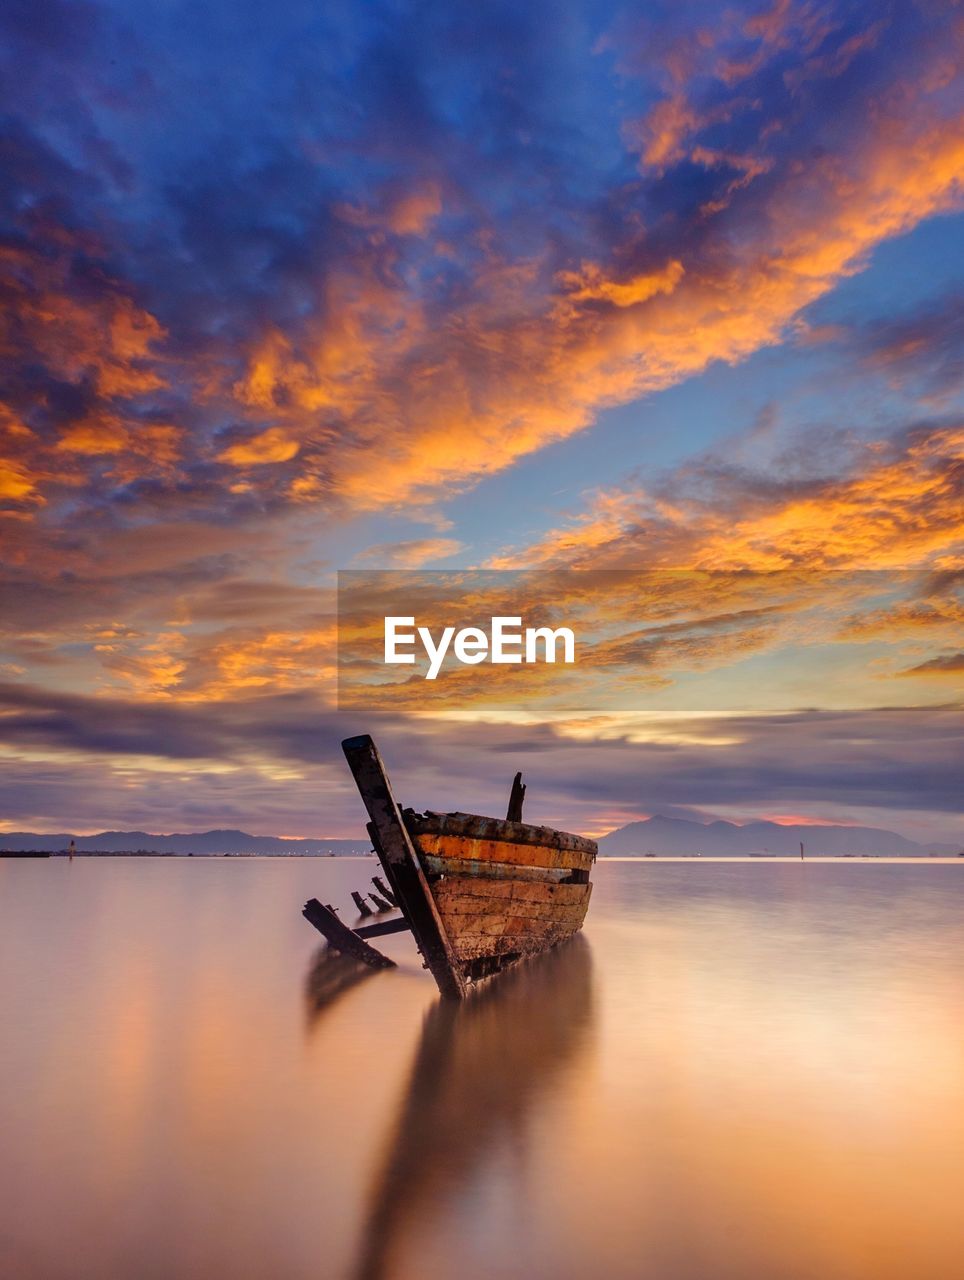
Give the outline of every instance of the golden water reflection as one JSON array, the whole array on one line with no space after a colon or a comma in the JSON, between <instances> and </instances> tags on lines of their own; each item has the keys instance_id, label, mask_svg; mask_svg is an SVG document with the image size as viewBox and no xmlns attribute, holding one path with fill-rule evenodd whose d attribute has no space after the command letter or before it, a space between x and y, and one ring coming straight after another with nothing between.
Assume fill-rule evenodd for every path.
<instances>
[{"instance_id":1,"label":"golden water reflection","mask_svg":"<svg viewBox=\"0 0 964 1280\"><path fill-rule=\"evenodd\" d=\"M960 1190L964 1182L964 865L603 862L584 938L484 991L466 1006L443 1006L405 935L382 940L400 968L364 977L319 968L317 937L299 915L307 896L344 903L372 868L359 860L0 860L0 1274L7 1280L362 1280L487 1280L491 1277L637 1280L957 1280L964 1251Z\"/></svg>"},{"instance_id":2,"label":"golden water reflection","mask_svg":"<svg viewBox=\"0 0 964 1280\"><path fill-rule=\"evenodd\" d=\"M426 1014L411 1073L371 1191L363 1231L357 1280L378 1280L396 1273L396 1258L406 1251L417 1269L420 1243L463 1201L486 1164L503 1151L526 1154L531 1111L549 1100L564 1073L577 1067L580 1053L586 1050L592 1019L591 962L587 940L578 936L558 950L511 971L498 983L489 984L464 1003L439 1001Z\"/></svg>"}]
</instances>

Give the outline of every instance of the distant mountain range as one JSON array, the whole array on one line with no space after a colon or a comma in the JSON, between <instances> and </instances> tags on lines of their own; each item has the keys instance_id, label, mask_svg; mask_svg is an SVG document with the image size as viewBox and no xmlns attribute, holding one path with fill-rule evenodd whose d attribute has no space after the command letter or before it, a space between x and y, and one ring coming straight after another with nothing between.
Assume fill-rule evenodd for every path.
<instances>
[{"instance_id":1,"label":"distant mountain range","mask_svg":"<svg viewBox=\"0 0 964 1280\"><path fill-rule=\"evenodd\" d=\"M349 856L371 852L371 845L367 838L356 840L333 839L329 840L292 839L269 836L254 836L239 830L215 830L202 833L158 835L140 831L108 831L89 836L73 837L69 833L43 834L16 832L0 834L0 850L25 850L59 852L67 849L71 838L75 839L78 853L166 853L186 855L252 854L316 856L321 855Z\"/></svg>"},{"instance_id":2,"label":"distant mountain range","mask_svg":"<svg viewBox=\"0 0 964 1280\"><path fill-rule=\"evenodd\" d=\"M798 855L801 841L807 855L862 855L905 856L954 855L960 850L955 846L936 844L922 845L891 831L857 826L815 825L787 825L766 821L753 822L742 825L721 821L702 823L656 815L648 819L631 823L602 837L598 842L601 856L700 854L710 856L764 854Z\"/></svg>"},{"instance_id":3,"label":"distant mountain range","mask_svg":"<svg viewBox=\"0 0 964 1280\"><path fill-rule=\"evenodd\" d=\"M798 854L801 840L808 855L847 855L922 856L959 853L957 846L936 844L922 845L891 831L863 827L823 825L785 825L764 821L740 825L723 821L703 823L654 815L611 832L598 841L601 856L640 855L701 855ZM369 853L371 846L367 838L359 840L331 839L296 839L251 835L239 830L217 830L200 833L158 835L140 831L107 831L92 836L74 837L78 853L137 853L213 855L349 856ZM66 850L72 837L69 833L45 834L16 832L0 834L0 850L24 850L55 852Z\"/></svg>"}]
</instances>

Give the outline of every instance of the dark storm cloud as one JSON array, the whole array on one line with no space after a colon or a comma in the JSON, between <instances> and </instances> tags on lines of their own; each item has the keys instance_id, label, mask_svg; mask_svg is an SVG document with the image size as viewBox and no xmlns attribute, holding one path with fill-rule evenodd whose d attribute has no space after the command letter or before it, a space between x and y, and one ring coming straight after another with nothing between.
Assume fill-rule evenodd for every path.
<instances>
[{"instance_id":1,"label":"dark storm cloud","mask_svg":"<svg viewBox=\"0 0 964 1280\"><path fill-rule=\"evenodd\" d=\"M220 705L143 704L116 698L95 698L51 692L23 685L4 685L0 687L0 702L8 716L3 728L4 740L10 745L116 755L154 756L174 760L204 759L230 761L258 752L304 763L330 762L336 755L341 723L338 716L317 703L307 705L303 695L284 695Z\"/></svg>"},{"instance_id":2,"label":"dark storm cloud","mask_svg":"<svg viewBox=\"0 0 964 1280\"><path fill-rule=\"evenodd\" d=\"M958 761L964 748L964 721L959 704L933 707L717 718L687 720L689 738L705 735L709 742L637 741L618 737L589 744L575 740L546 725L515 729L477 723L468 736L463 726L366 716L366 725L395 759L408 801L436 807L498 809L506 778L523 766L546 818L567 808L649 814L669 805L693 807L819 804L961 813ZM260 697L213 705L141 704L119 699L72 697L11 684L0 687L0 739L10 750L42 750L112 756L156 757L185 762L203 760L241 763L262 760L339 771L339 739L357 731L357 716L333 713L303 694ZM711 743L723 731L733 744L722 746Z\"/></svg>"}]
</instances>

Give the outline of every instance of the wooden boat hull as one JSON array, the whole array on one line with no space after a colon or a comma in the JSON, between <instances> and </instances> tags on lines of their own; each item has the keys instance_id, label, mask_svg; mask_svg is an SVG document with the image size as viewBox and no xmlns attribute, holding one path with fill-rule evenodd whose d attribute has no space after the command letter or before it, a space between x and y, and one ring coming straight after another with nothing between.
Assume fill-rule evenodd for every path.
<instances>
[{"instance_id":1,"label":"wooden boat hull","mask_svg":"<svg viewBox=\"0 0 964 1280\"><path fill-rule=\"evenodd\" d=\"M481 878L456 876L446 878L434 889L441 916L459 960L469 968L473 977L484 976L487 966L477 963L488 958L500 958L503 966L513 960L545 950L567 939L581 928L588 909L591 885L549 885L515 880L489 881Z\"/></svg>"},{"instance_id":2,"label":"wooden boat hull","mask_svg":"<svg viewBox=\"0 0 964 1280\"><path fill-rule=\"evenodd\" d=\"M455 956L472 981L567 940L582 927L591 899L590 869L595 856L595 843L549 829L461 814L416 815L407 811L402 814L427 876L428 882Z\"/></svg>"},{"instance_id":3,"label":"wooden boat hull","mask_svg":"<svg viewBox=\"0 0 964 1280\"><path fill-rule=\"evenodd\" d=\"M590 871L597 852L594 841L548 828L458 813L440 814L399 809L377 749L369 736L347 739L342 745L371 819L368 830L393 894L444 997L464 998L473 983L566 940L582 927L591 896ZM513 811L522 809L519 797Z\"/></svg>"}]
</instances>

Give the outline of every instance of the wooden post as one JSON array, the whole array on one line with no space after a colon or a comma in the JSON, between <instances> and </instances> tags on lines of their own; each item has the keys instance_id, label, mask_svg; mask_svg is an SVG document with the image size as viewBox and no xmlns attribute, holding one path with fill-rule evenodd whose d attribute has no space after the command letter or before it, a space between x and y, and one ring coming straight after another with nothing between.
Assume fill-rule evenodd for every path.
<instances>
[{"instance_id":1,"label":"wooden post","mask_svg":"<svg viewBox=\"0 0 964 1280\"><path fill-rule=\"evenodd\" d=\"M369 831L393 893L410 925L418 947L443 996L451 998L465 997L467 987L413 844L403 820L378 750L370 736L363 735L342 741L343 750L371 820Z\"/></svg>"},{"instance_id":2,"label":"wooden post","mask_svg":"<svg viewBox=\"0 0 964 1280\"><path fill-rule=\"evenodd\" d=\"M351 896L359 913L363 917L370 917L373 913L362 895L356 891L352 891Z\"/></svg>"},{"instance_id":3,"label":"wooden post","mask_svg":"<svg viewBox=\"0 0 964 1280\"><path fill-rule=\"evenodd\" d=\"M506 817L506 821L517 822L522 822L522 810L526 787L521 780L521 772L517 772L513 781L510 796Z\"/></svg>"},{"instance_id":4,"label":"wooden post","mask_svg":"<svg viewBox=\"0 0 964 1280\"><path fill-rule=\"evenodd\" d=\"M369 895L378 912L382 913L390 911L394 909L392 904L375 893L371 891Z\"/></svg>"}]
</instances>

